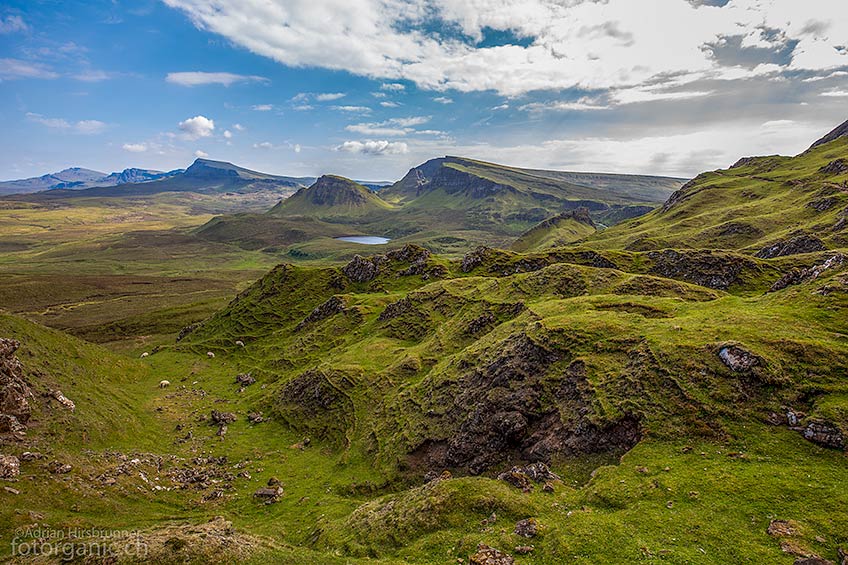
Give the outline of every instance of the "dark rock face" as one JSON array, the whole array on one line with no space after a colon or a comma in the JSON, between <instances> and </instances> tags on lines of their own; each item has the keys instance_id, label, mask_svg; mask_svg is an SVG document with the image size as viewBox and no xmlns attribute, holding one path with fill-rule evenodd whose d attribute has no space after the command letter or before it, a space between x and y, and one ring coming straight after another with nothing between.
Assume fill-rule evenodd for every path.
<instances>
[{"instance_id":1,"label":"dark rock face","mask_svg":"<svg viewBox=\"0 0 848 565\"><path fill-rule=\"evenodd\" d=\"M725 365L735 372L747 372L762 364L760 358L748 351L736 345L722 347L719 351L719 356Z\"/></svg>"},{"instance_id":2,"label":"dark rock face","mask_svg":"<svg viewBox=\"0 0 848 565\"><path fill-rule=\"evenodd\" d=\"M19 436L24 433L32 411L30 404L33 395L29 387L23 378L22 367L15 354L20 344L15 340L0 338L0 433L11 433Z\"/></svg>"},{"instance_id":3,"label":"dark rock face","mask_svg":"<svg viewBox=\"0 0 848 565\"><path fill-rule=\"evenodd\" d=\"M803 432L804 437L808 440L823 446L838 449L845 449L845 440L843 435L839 428L829 422L813 421L808 423Z\"/></svg>"},{"instance_id":4,"label":"dark rock face","mask_svg":"<svg viewBox=\"0 0 848 565\"><path fill-rule=\"evenodd\" d=\"M183 341L182 340L201 326L201 323L196 323L184 327L181 329L176 339L177 342Z\"/></svg>"},{"instance_id":5,"label":"dark rock face","mask_svg":"<svg viewBox=\"0 0 848 565\"><path fill-rule=\"evenodd\" d=\"M342 272L352 281L362 283L374 280L379 275L379 268L381 256L374 257L369 259L365 259L359 255L355 255L353 259L346 265L342 268Z\"/></svg>"},{"instance_id":6,"label":"dark rock face","mask_svg":"<svg viewBox=\"0 0 848 565\"><path fill-rule=\"evenodd\" d=\"M830 175L839 175L844 173L848 173L848 160L840 158L833 161L819 170L822 173Z\"/></svg>"},{"instance_id":7,"label":"dark rock face","mask_svg":"<svg viewBox=\"0 0 848 565\"><path fill-rule=\"evenodd\" d=\"M563 378L547 378L551 365L561 360L561 355L536 343L524 333L512 335L498 345L494 357L485 364L474 366L470 361L468 369L452 387L443 389L428 401L435 405L450 406L445 416L455 431L441 443L425 443L411 453L411 459L424 461L429 468L458 467L476 475L511 456L528 461L548 461L553 454L573 455L612 451L626 451L641 439L640 425L635 418L625 417L618 421L597 425L590 421L593 393L587 381L582 363L574 363L567 368Z\"/></svg>"},{"instance_id":8,"label":"dark rock face","mask_svg":"<svg viewBox=\"0 0 848 565\"><path fill-rule=\"evenodd\" d=\"M488 255L490 255L494 250L484 246L480 246L465 255L461 263L461 268L462 272L466 273L470 272L483 263Z\"/></svg>"},{"instance_id":9,"label":"dark rock face","mask_svg":"<svg viewBox=\"0 0 848 565\"><path fill-rule=\"evenodd\" d=\"M681 280L702 286L719 290L726 290L739 280L739 276L746 266L756 267L755 262L736 257L731 258L706 251L683 253L672 250L666 250L657 252L650 252L646 255L652 260L653 264L650 269L650 273L664 277Z\"/></svg>"},{"instance_id":10,"label":"dark rock face","mask_svg":"<svg viewBox=\"0 0 848 565\"><path fill-rule=\"evenodd\" d=\"M822 251L826 250L825 244L819 239L813 236L805 235L801 235L788 240L778 242L760 250L755 256L759 258L767 259L791 255Z\"/></svg>"},{"instance_id":11,"label":"dark rock face","mask_svg":"<svg viewBox=\"0 0 848 565\"><path fill-rule=\"evenodd\" d=\"M295 327L295 331L299 331L311 324L315 323L328 318L345 311L347 305L344 299L339 296L333 296L317 307L302 321Z\"/></svg>"},{"instance_id":12,"label":"dark rock face","mask_svg":"<svg viewBox=\"0 0 848 565\"><path fill-rule=\"evenodd\" d=\"M306 371L285 385L276 406L278 413L287 424L300 431L307 432L316 437L332 440L342 440L345 433L353 423L355 416L354 404L347 393L355 386L358 375L337 370L324 370L316 368Z\"/></svg>"}]
</instances>

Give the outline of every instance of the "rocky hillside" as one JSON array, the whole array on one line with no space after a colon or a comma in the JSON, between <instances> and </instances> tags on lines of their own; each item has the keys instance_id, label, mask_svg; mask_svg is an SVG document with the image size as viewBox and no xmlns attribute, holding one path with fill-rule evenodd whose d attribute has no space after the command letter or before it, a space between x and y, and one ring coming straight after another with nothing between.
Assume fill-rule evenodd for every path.
<instances>
[{"instance_id":1,"label":"rocky hillside","mask_svg":"<svg viewBox=\"0 0 848 565\"><path fill-rule=\"evenodd\" d=\"M359 216L371 212L388 210L393 208L373 192L364 186L344 177L332 175L324 175L308 188L303 188L271 209L268 214L279 216L303 216L326 217L330 216L351 217Z\"/></svg>"}]
</instances>

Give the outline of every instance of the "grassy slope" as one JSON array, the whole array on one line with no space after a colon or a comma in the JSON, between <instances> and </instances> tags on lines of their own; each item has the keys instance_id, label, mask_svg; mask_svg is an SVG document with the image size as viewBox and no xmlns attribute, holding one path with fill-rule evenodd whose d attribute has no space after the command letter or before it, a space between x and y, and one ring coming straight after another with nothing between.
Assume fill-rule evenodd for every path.
<instances>
[{"instance_id":1,"label":"grassy slope","mask_svg":"<svg viewBox=\"0 0 848 565\"><path fill-rule=\"evenodd\" d=\"M667 210L659 209L647 215L615 226L590 238L588 244L597 249L658 249L671 247L720 248L756 251L778 240L785 239L799 232L816 235L832 246L841 247L846 243L845 229L834 231L834 227L848 208L848 194L844 187L848 173L829 174L819 171L835 159L848 157L848 139L842 138L794 157L768 157L758 158L741 167L702 174L682 193L682 198Z\"/></svg>"},{"instance_id":2,"label":"grassy slope","mask_svg":"<svg viewBox=\"0 0 848 565\"><path fill-rule=\"evenodd\" d=\"M572 217L557 216L541 223L526 232L513 242L510 248L518 252L539 251L552 248L565 246L583 239L595 233L595 227L589 223L580 221Z\"/></svg>"}]
</instances>

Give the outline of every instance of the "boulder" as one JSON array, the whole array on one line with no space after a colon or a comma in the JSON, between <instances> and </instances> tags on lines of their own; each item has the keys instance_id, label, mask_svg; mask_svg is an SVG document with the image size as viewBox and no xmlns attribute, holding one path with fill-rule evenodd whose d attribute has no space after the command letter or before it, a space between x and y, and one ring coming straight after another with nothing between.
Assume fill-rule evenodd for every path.
<instances>
[{"instance_id":1,"label":"boulder","mask_svg":"<svg viewBox=\"0 0 848 565\"><path fill-rule=\"evenodd\" d=\"M725 365L735 372L747 372L757 366L761 365L761 361L759 357L748 351L736 345L723 346L719 351L719 356Z\"/></svg>"},{"instance_id":2,"label":"boulder","mask_svg":"<svg viewBox=\"0 0 848 565\"><path fill-rule=\"evenodd\" d=\"M807 424L803 432L805 439L823 446L838 449L845 449L845 439L840 429L830 422L818 421L812 421Z\"/></svg>"},{"instance_id":3,"label":"boulder","mask_svg":"<svg viewBox=\"0 0 848 565\"><path fill-rule=\"evenodd\" d=\"M295 327L295 331L299 331L311 324L315 323L328 318L345 311L347 306L345 300L339 296L333 296L317 307L308 315Z\"/></svg>"},{"instance_id":4,"label":"boulder","mask_svg":"<svg viewBox=\"0 0 848 565\"><path fill-rule=\"evenodd\" d=\"M75 410L75 403L71 400L66 397L60 390L56 390L51 392L51 396L62 406L72 412Z\"/></svg>"},{"instance_id":5,"label":"boulder","mask_svg":"<svg viewBox=\"0 0 848 565\"><path fill-rule=\"evenodd\" d=\"M848 173L848 160L843 158L839 158L832 161L823 167L819 169L819 172L830 175L838 175Z\"/></svg>"},{"instance_id":6,"label":"boulder","mask_svg":"<svg viewBox=\"0 0 848 565\"><path fill-rule=\"evenodd\" d=\"M16 478L20 473L20 462L18 458L14 456L0 454L0 479L4 479L6 480Z\"/></svg>"},{"instance_id":7,"label":"boulder","mask_svg":"<svg viewBox=\"0 0 848 565\"><path fill-rule=\"evenodd\" d=\"M517 522L514 529L514 533L519 536L527 538L531 538L537 535L539 527L535 518L527 518L529 519L524 519Z\"/></svg>"},{"instance_id":8,"label":"boulder","mask_svg":"<svg viewBox=\"0 0 848 565\"><path fill-rule=\"evenodd\" d=\"M249 373L244 373L236 375L236 383L244 387L249 386L256 383L256 379Z\"/></svg>"},{"instance_id":9,"label":"boulder","mask_svg":"<svg viewBox=\"0 0 848 565\"><path fill-rule=\"evenodd\" d=\"M362 283L374 280L378 275L380 271L379 266L383 256L378 256L370 259L366 259L356 254L353 259L346 265L342 268L342 272L352 281Z\"/></svg>"},{"instance_id":10,"label":"boulder","mask_svg":"<svg viewBox=\"0 0 848 565\"><path fill-rule=\"evenodd\" d=\"M233 413L227 412L222 412L215 410L211 410L211 419L213 423L217 425L234 423L237 420L237 416Z\"/></svg>"}]
</instances>

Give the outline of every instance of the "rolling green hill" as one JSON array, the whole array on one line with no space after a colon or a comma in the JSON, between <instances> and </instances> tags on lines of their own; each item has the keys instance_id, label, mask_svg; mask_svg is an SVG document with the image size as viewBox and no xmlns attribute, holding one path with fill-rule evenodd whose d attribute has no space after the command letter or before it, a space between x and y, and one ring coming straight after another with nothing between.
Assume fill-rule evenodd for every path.
<instances>
[{"instance_id":1,"label":"rolling green hill","mask_svg":"<svg viewBox=\"0 0 848 565\"><path fill-rule=\"evenodd\" d=\"M675 247L734 249L767 257L846 246L848 232L848 137L830 134L803 153L794 157L771 156L742 159L729 169L701 174L672 195L662 207L646 215L615 226L590 238L587 244L595 248L645 250Z\"/></svg>"},{"instance_id":2,"label":"rolling green hill","mask_svg":"<svg viewBox=\"0 0 848 565\"><path fill-rule=\"evenodd\" d=\"M511 249L521 252L538 251L555 247L561 247L588 237L596 231L596 227L586 209L580 209L576 211L564 212L540 223L523 234L512 244Z\"/></svg>"},{"instance_id":3,"label":"rolling green hill","mask_svg":"<svg viewBox=\"0 0 848 565\"><path fill-rule=\"evenodd\" d=\"M274 216L348 217L355 217L370 213L392 209L391 205L386 202L366 187L346 178L333 175L324 175L308 188L302 188L293 195L274 206L268 213Z\"/></svg>"}]
</instances>

